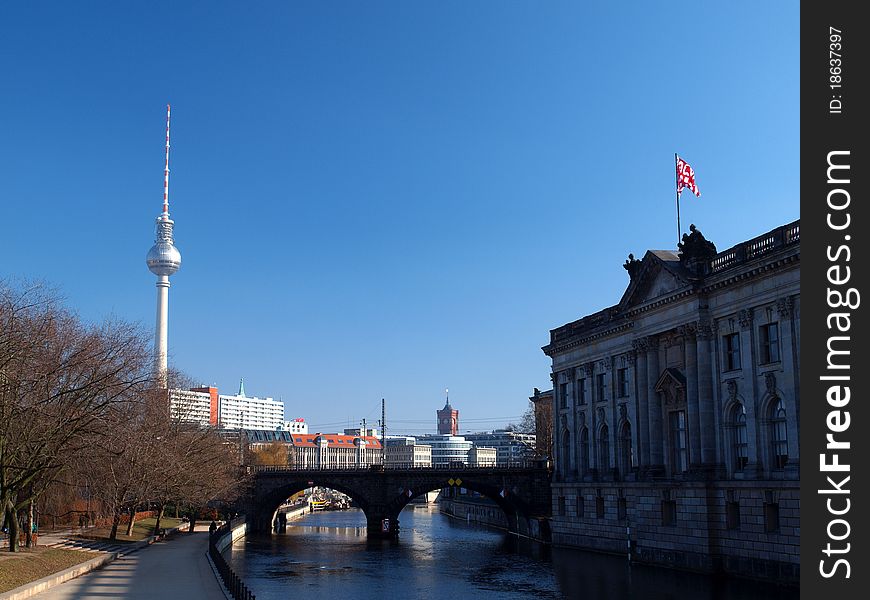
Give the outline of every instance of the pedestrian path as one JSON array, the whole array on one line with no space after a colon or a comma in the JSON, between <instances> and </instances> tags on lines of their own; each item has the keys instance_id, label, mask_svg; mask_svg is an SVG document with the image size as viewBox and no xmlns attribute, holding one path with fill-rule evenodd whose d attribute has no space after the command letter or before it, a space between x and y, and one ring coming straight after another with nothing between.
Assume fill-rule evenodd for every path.
<instances>
[{"instance_id":1,"label":"pedestrian path","mask_svg":"<svg viewBox=\"0 0 870 600\"><path fill-rule=\"evenodd\" d=\"M179 533L136 552L124 555L102 568L34 596L38 600L105 600L109 599L128 600L225 600L226 596L207 559L208 533L206 527L197 527L193 534Z\"/></svg>"}]
</instances>

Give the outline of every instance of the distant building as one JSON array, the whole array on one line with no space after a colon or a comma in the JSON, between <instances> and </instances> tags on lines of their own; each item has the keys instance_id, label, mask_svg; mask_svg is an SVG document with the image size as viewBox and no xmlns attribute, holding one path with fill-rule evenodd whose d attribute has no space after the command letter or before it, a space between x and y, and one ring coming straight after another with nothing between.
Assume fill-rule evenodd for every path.
<instances>
[{"instance_id":1,"label":"distant building","mask_svg":"<svg viewBox=\"0 0 870 600\"><path fill-rule=\"evenodd\" d=\"M449 396L443 409L436 411L437 417L437 433L443 435L457 435L459 426L459 411L455 409L449 404Z\"/></svg>"},{"instance_id":2,"label":"distant building","mask_svg":"<svg viewBox=\"0 0 870 600\"><path fill-rule=\"evenodd\" d=\"M170 389L170 415L173 419L185 422L197 423L203 426L218 426L219 402L217 388L205 386L188 390Z\"/></svg>"},{"instance_id":3,"label":"distant building","mask_svg":"<svg viewBox=\"0 0 870 600\"><path fill-rule=\"evenodd\" d=\"M707 570L719 570L796 582L799 569L799 457L800 225L798 220L720 252L692 225L677 251L655 250L624 262L630 281L618 304L553 329L543 352L552 359L554 455L552 538L554 543L613 552L625 552L626 526L630 523L635 560Z\"/></svg>"},{"instance_id":4,"label":"distant building","mask_svg":"<svg viewBox=\"0 0 870 600\"><path fill-rule=\"evenodd\" d=\"M218 393L218 388L211 386L202 386L188 390L178 389L170 389L170 414L173 418L206 426L219 427L225 429L244 429L277 430L285 428L284 415L284 403L270 398L247 397L244 392L244 386L242 381L238 395L223 395ZM308 431L303 419L294 429Z\"/></svg>"},{"instance_id":5,"label":"distant building","mask_svg":"<svg viewBox=\"0 0 870 600\"><path fill-rule=\"evenodd\" d=\"M361 428L348 428L343 430L345 435L359 436L361 435L374 437L378 437L378 433L376 428L372 428L366 427L365 429Z\"/></svg>"},{"instance_id":6,"label":"distant building","mask_svg":"<svg viewBox=\"0 0 870 600\"><path fill-rule=\"evenodd\" d=\"M270 398L261 398L236 395L219 395L220 406L219 421L221 427L231 429L252 429L277 430L284 425L284 403Z\"/></svg>"},{"instance_id":7,"label":"distant building","mask_svg":"<svg viewBox=\"0 0 870 600\"><path fill-rule=\"evenodd\" d=\"M277 430L241 430L242 437L250 449L255 450L276 442L284 444L291 445L293 441L292 432ZM221 430L226 433L228 438L232 438L229 434L239 430Z\"/></svg>"},{"instance_id":8,"label":"distant building","mask_svg":"<svg viewBox=\"0 0 870 600\"><path fill-rule=\"evenodd\" d=\"M381 464L382 459L380 439L370 436L352 436L348 435L315 433L303 435L299 434L291 436L292 442L290 462L296 468L332 469L355 468L364 468L374 464Z\"/></svg>"},{"instance_id":9,"label":"distant building","mask_svg":"<svg viewBox=\"0 0 870 600\"><path fill-rule=\"evenodd\" d=\"M417 443L417 438L413 436L395 435L386 435L385 438L385 445L397 444L402 445L413 444Z\"/></svg>"},{"instance_id":10,"label":"distant building","mask_svg":"<svg viewBox=\"0 0 870 600\"><path fill-rule=\"evenodd\" d=\"M533 394L529 399L532 403L534 408L536 443L536 454L540 457L552 458L554 454L553 443L553 389L542 392L537 388L534 388Z\"/></svg>"},{"instance_id":11,"label":"distant building","mask_svg":"<svg viewBox=\"0 0 870 600\"><path fill-rule=\"evenodd\" d=\"M278 430L243 430L243 439L251 450L277 442L287 446L287 464L295 468L328 469L365 468L373 464L381 464L381 442L376 438L368 436L361 437L338 434L304 434ZM229 440L234 432L225 430Z\"/></svg>"},{"instance_id":12,"label":"distant building","mask_svg":"<svg viewBox=\"0 0 870 600\"><path fill-rule=\"evenodd\" d=\"M526 434L505 430L497 430L487 433L464 434L464 438L473 443L475 447L481 446L495 449L497 453L497 463L500 467L524 462L535 457L535 447L536 439L534 434Z\"/></svg>"},{"instance_id":13,"label":"distant building","mask_svg":"<svg viewBox=\"0 0 870 600\"><path fill-rule=\"evenodd\" d=\"M410 438L411 441L394 439L388 439L384 448L385 458L385 466L395 468L420 468L432 466L432 447L428 445L415 443L414 438Z\"/></svg>"},{"instance_id":14,"label":"distant building","mask_svg":"<svg viewBox=\"0 0 870 600\"><path fill-rule=\"evenodd\" d=\"M285 421L282 428L283 430L294 434L298 433L303 434L308 434L308 426L304 418L297 418L290 421Z\"/></svg>"},{"instance_id":15,"label":"distant building","mask_svg":"<svg viewBox=\"0 0 870 600\"><path fill-rule=\"evenodd\" d=\"M472 443L461 436L447 435L424 435L417 438L417 443L431 446L431 454L432 466L449 466L454 463L468 464L468 453L472 447Z\"/></svg>"},{"instance_id":16,"label":"distant building","mask_svg":"<svg viewBox=\"0 0 870 600\"><path fill-rule=\"evenodd\" d=\"M219 426L226 429L263 430L279 430L284 424L284 406L282 402L267 398L247 397L244 388L244 381L240 379L240 387L237 395L219 395Z\"/></svg>"},{"instance_id":17,"label":"distant building","mask_svg":"<svg viewBox=\"0 0 870 600\"><path fill-rule=\"evenodd\" d=\"M497 450L492 448L473 446L468 454L468 465L475 467L488 467L497 466Z\"/></svg>"}]
</instances>

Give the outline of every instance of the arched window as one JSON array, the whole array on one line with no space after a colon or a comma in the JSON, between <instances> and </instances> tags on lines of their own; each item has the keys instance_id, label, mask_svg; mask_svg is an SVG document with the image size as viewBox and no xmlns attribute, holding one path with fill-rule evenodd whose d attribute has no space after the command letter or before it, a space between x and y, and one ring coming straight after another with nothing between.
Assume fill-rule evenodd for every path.
<instances>
[{"instance_id":1,"label":"arched window","mask_svg":"<svg viewBox=\"0 0 870 600\"><path fill-rule=\"evenodd\" d=\"M748 462L747 431L745 407L742 403L738 403L734 408L732 414L733 437L732 442L732 447L735 470L739 471L744 469Z\"/></svg>"},{"instance_id":2,"label":"arched window","mask_svg":"<svg viewBox=\"0 0 870 600\"><path fill-rule=\"evenodd\" d=\"M776 469L783 469L788 461L788 445L787 434L786 413L783 402L781 398L777 398L771 407L770 420L771 440L772 444L773 464Z\"/></svg>"},{"instance_id":3,"label":"arched window","mask_svg":"<svg viewBox=\"0 0 870 600\"><path fill-rule=\"evenodd\" d=\"M583 427L580 434L580 461L581 475L589 470L590 463L589 458L590 453L588 427Z\"/></svg>"},{"instance_id":4,"label":"arched window","mask_svg":"<svg viewBox=\"0 0 870 600\"><path fill-rule=\"evenodd\" d=\"M633 467L632 450L631 427L628 421L625 421L622 426L620 432L619 448L620 450L620 469L623 475L629 473Z\"/></svg>"},{"instance_id":5,"label":"arched window","mask_svg":"<svg viewBox=\"0 0 870 600\"><path fill-rule=\"evenodd\" d=\"M608 469L610 463L609 458L609 429L606 424L602 424L598 431L598 469L602 473Z\"/></svg>"}]
</instances>

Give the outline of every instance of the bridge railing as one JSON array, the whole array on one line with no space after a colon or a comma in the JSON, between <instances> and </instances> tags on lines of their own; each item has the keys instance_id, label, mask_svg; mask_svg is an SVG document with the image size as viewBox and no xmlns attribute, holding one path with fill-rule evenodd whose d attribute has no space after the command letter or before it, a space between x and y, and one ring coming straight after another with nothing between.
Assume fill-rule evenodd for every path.
<instances>
[{"instance_id":1,"label":"bridge railing","mask_svg":"<svg viewBox=\"0 0 870 600\"><path fill-rule=\"evenodd\" d=\"M461 464L422 466L415 465L408 463L392 463L384 465L378 464L355 466L340 466L320 465L316 466L302 465L246 465L247 473L270 472L318 472L323 471L349 473L399 471L432 472L483 472L521 470L550 468L550 462L543 460L523 460L500 464L486 465L469 465Z\"/></svg>"},{"instance_id":2,"label":"bridge railing","mask_svg":"<svg viewBox=\"0 0 870 600\"><path fill-rule=\"evenodd\" d=\"M218 540L227 535L232 535L232 531L245 523L245 517L241 516L225 523L209 534L209 546L208 553L226 587L230 592L234 600L256 600L254 594L247 588L242 579L237 576L226 561L223 555L217 547Z\"/></svg>"}]
</instances>

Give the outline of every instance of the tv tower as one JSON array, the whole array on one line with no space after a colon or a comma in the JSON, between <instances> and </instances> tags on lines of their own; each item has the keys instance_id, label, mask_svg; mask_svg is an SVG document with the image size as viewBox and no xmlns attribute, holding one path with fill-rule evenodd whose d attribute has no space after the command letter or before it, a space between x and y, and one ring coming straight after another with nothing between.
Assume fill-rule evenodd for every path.
<instances>
[{"instance_id":1,"label":"tv tower","mask_svg":"<svg viewBox=\"0 0 870 600\"><path fill-rule=\"evenodd\" d=\"M162 212L156 219L156 236L155 243L147 254L146 261L149 270L157 276L157 306L154 357L155 361L155 374L165 387L167 383L168 311L168 292L170 285L169 276L177 272L181 264L181 254L174 244L173 233L174 222L170 219L168 210L169 164L170 137L169 133L170 117L170 106L168 103L166 119L166 136L163 207Z\"/></svg>"}]
</instances>

